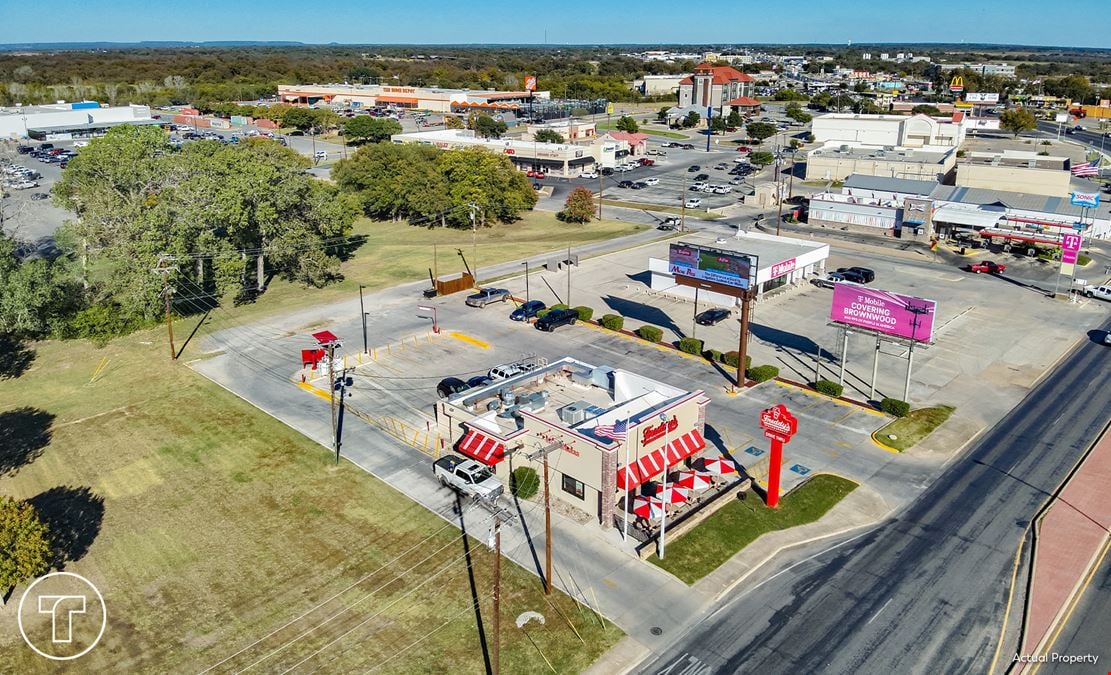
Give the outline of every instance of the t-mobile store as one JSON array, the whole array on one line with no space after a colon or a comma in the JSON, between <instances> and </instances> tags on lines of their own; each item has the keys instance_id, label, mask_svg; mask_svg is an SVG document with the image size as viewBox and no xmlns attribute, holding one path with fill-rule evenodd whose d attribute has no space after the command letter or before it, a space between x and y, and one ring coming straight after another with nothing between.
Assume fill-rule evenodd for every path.
<instances>
[{"instance_id":1,"label":"t-mobile store","mask_svg":"<svg viewBox=\"0 0 1111 675\"><path fill-rule=\"evenodd\" d=\"M754 287L758 295L787 285L804 282L807 276L819 275L824 272L829 253L829 245L816 242L754 232L750 232L727 238L719 238L703 233L694 233L682 237L681 241L757 257L758 263ZM688 299L694 299L696 288L677 284L669 269L669 260L665 257L651 257L649 261L650 285L653 290ZM738 298L703 289L698 291L699 302L724 306L732 306L739 303Z\"/></svg>"},{"instance_id":2,"label":"t-mobile store","mask_svg":"<svg viewBox=\"0 0 1111 675\"><path fill-rule=\"evenodd\" d=\"M527 465L543 476L543 456L547 455L552 499L605 527L619 525L624 517L625 495L636 496L667 470L685 469L708 450L704 434L706 405L711 401L700 391L686 391L632 372L587 364L568 357L550 364L541 364L527 372L457 394L437 403L437 422L444 442L442 452L454 452L488 465L507 487L514 469Z\"/></svg>"}]
</instances>

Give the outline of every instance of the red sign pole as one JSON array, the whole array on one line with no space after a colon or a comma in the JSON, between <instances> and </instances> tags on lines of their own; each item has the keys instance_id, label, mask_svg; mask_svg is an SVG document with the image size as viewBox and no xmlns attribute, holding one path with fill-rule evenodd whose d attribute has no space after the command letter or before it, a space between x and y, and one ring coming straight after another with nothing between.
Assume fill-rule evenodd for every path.
<instances>
[{"instance_id":1,"label":"red sign pole","mask_svg":"<svg viewBox=\"0 0 1111 675\"><path fill-rule=\"evenodd\" d=\"M776 508L779 502L781 469L782 460L783 442L777 439L771 439L771 451L769 463L767 494L766 505L771 508Z\"/></svg>"}]
</instances>

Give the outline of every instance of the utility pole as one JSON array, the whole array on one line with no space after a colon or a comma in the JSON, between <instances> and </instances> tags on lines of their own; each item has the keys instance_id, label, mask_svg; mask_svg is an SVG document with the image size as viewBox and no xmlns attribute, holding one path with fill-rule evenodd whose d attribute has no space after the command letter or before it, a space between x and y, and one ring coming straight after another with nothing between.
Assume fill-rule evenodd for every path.
<instances>
[{"instance_id":1,"label":"utility pole","mask_svg":"<svg viewBox=\"0 0 1111 675\"><path fill-rule=\"evenodd\" d=\"M173 334L170 297L172 292L168 279L169 272L178 270L176 265L165 264L173 260L172 256L164 254L160 256L157 268L152 269L153 273L162 275L163 279L163 289L162 294L164 302L165 319L167 327L170 353L171 360L177 360L177 355Z\"/></svg>"},{"instance_id":2,"label":"utility pole","mask_svg":"<svg viewBox=\"0 0 1111 675\"><path fill-rule=\"evenodd\" d=\"M685 171L683 174L682 191L680 196L681 208L681 216L680 231L685 233L686 229L685 225L686 207L687 177L689 174Z\"/></svg>"},{"instance_id":3,"label":"utility pole","mask_svg":"<svg viewBox=\"0 0 1111 675\"><path fill-rule=\"evenodd\" d=\"M492 675L500 675L500 628L501 552L501 518L495 514L495 526L494 536L495 548L494 571L493 612L493 633L492 637L493 645L491 656L491 669Z\"/></svg>"},{"instance_id":4,"label":"utility pole","mask_svg":"<svg viewBox=\"0 0 1111 675\"><path fill-rule=\"evenodd\" d=\"M368 347L368 339L367 330L366 313L364 307L363 290L365 285L359 284L359 290L360 310L362 325L362 333L364 350L364 354L369 354Z\"/></svg>"},{"instance_id":5,"label":"utility pole","mask_svg":"<svg viewBox=\"0 0 1111 675\"><path fill-rule=\"evenodd\" d=\"M526 303L530 301L529 280L529 264L527 260L523 263L525 267L526 297Z\"/></svg>"},{"instance_id":6,"label":"utility pole","mask_svg":"<svg viewBox=\"0 0 1111 675\"><path fill-rule=\"evenodd\" d=\"M604 174L601 167L599 165L598 170L599 183L598 204L598 219L600 220L602 217L602 202L604 186L603 182L604 180Z\"/></svg>"},{"instance_id":7,"label":"utility pole","mask_svg":"<svg viewBox=\"0 0 1111 675\"><path fill-rule=\"evenodd\" d=\"M563 446L557 442L540 449L528 456L529 461L534 461L542 456L544 479L545 537L545 594L550 596L552 588L552 552L551 522L550 499L549 467L549 455Z\"/></svg>"},{"instance_id":8,"label":"utility pole","mask_svg":"<svg viewBox=\"0 0 1111 675\"><path fill-rule=\"evenodd\" d=\"M335 393L336 392L334 370L334 358L335 342L333 341L328 343L328 368L332 431L332 442L336 457L336 464L339 465L340 451L339 447L338 426L337 409Z\"/></svg>"},{"instance_id":9,"label":"utility pole","mask_svg":"<svg viewBox=\"0 0 1111 675\"><path fill-rule=\"evenodd\" d=\"M780 236L780 228L782 221L782 206L783 200L782 189L781 162L780 158L781 154L780 146L776 145L775 167L776 177L776 197L778 213L776 224L776 236Z\"/></svg>"},{"instance_id":10,"label":"utility pole","mask_svg":"<svg viewBox=\"0 0 1111 675\"><path fill-rule=\"evenodd\" d=\"M476 212L479 206L474 203L467 203L470 211L470 217L472 224L472 261L475 263L473 283L477 288L478 282L478 268L479 270L477 255L477 231Z\"/></svg>"},{"instance_id":11,"label":"utility pole","mask_svg":"<svg viewBox=\"0 0 1111 675\"><path fill-rule=\"evenodd\" d=\"M568 248L566 265L567 269L567 300L566 300L568 307L571 307L571 263L572 265L571 256L571 244L569 241Z\"/></svg>"}]
</instances>

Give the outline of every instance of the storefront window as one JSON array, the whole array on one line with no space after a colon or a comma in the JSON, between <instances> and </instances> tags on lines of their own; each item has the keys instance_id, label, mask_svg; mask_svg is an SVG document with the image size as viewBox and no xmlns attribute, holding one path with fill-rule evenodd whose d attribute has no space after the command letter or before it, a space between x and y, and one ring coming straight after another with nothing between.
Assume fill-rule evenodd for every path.
<instances>
[{"instance_id":1,"label":"storefront window","mask_svg":"<svg viewBox=\"0 0 1111 675\"><path fill-rule=\"evenodd\" d=\"M580 499L584 499L585 495L584 484L581 482L567 475L562 475L562 488L564 491L573 495Z\"/></svg>"}]
</instances>

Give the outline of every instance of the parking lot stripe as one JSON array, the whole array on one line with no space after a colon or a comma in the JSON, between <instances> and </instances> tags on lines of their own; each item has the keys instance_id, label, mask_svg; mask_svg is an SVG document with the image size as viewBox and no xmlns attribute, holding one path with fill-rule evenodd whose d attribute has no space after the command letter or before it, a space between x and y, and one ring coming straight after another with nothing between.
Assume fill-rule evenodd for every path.
<instances>
[{"instance_id":1,"label":"parking lot stripe","mask_svg":"<svg viewBox=\"0 0 1111 675\"><path fill-rule=\"evenodd\" d=\"M491 344L457 331L453 331L449 334L454 338L482 349L488 349Z\"/></svg>"},{"instance_id":2,"label":"parking lot stripe","mask_svg":"<svg viewBox=\"0 0 1111 675\"><path fill-rule=\"evenodd\" d=\"M326 400L330 400L331 396L329 392L306 382L298 382L297 386Z\"/></svg>"},{"instance_id":3,"label":"parking lot stripe","mask_svg":"<svg viewBox=\"0 0 1111 675\"><path fill-rule=\"evenodd\" d=\"M818 393L806 388L777 378L774 381L781 386L795 389L812 396L821 398L869 414L882 417L887 417L884 413L859 404L852 403Z\"/></svg>"}]
</instances>

